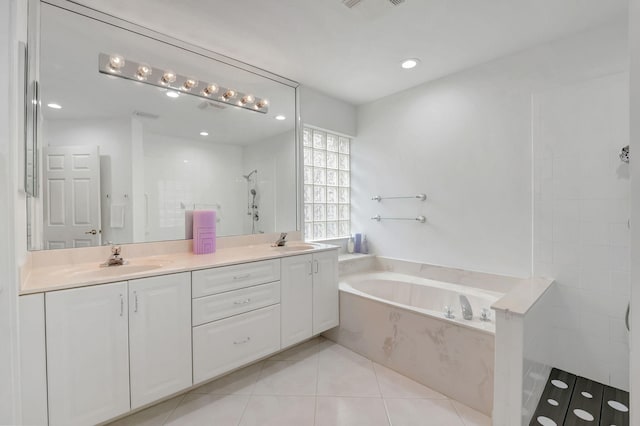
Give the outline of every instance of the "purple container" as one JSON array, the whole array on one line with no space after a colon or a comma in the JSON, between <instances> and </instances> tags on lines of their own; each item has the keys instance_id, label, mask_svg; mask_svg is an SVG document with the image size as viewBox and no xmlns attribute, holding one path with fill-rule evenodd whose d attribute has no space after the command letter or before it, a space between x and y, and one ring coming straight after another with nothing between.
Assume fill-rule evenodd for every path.
<instances>
[{"instance_id":1,"label":"purple container","mask_svg":"<svg viewBox=\"0 0 640 426\"><path fill-rule=\"evenodd\" d=\"M216 212L212 210L197 210L193 212L193 250L194 254L205 254L214 253L216 250Z\"/></svg>"},{"instance_id":2,"label":"purple container","mask_svg":"<svg viewBox=\"0 0 640 426\"><path fill-rule=\"evenodd\" d=\"M360 253L361 251L361 244L362 236L360 233L356 233L355 235L355 239L354 252L356 253Z\"/></svg>"}]
</instances>

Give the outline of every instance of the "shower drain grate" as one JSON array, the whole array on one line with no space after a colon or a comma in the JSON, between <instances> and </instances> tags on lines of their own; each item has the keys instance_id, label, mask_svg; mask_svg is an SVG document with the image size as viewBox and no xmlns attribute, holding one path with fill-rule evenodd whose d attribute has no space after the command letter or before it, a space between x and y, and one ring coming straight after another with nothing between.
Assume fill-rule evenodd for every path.
<instances>
[{"instance_id":1,"label":"shower drain grate","mask_svg":"<svg viewBox=\"0 0 640 426\"><path fill-rule=\"evenodd\" d=\"M529 426L579 426L586 425L629 426L629 393L555 368L552 370L535 412Z\"/></svg>"}]
</instances>

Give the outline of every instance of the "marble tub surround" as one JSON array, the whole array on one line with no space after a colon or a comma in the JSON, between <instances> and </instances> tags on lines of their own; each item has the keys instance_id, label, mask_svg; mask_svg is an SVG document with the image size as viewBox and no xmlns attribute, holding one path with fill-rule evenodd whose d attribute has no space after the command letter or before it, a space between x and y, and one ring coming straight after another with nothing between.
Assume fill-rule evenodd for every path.
<instances>
[{"instance_id":1,"label":"marble tub surround","mask_svg":"<svg viewBox=\"0 0 640 426\"><path fill-rule=\"evenodd\" d=\"M158 425L198 425L211 424L222 425L333 426L418 424L428 426L491 426L491 419L483 414L341 346L320 336L271 357L192 390L185 395L181 395L114 422L109 426Z\"/></svg>"},{"instance_id":2,"label":"marble tub surround","mask_svg":"<svg viewBox=\"0 0 640 426\"><path fill-rule=\"evenodd\" d=\"M494 334L462 327L444 319L431 317L347 292L340 291L340 326L325 333L326 337L378 363L487 415L491 413L493 402L494 359Z\"/></svg>"},{"instance_id":3,"label":"marble tub surround","mask_svg":"<svg viewBox=\"0 0 640 426\"><path fill-rule=\"evenodd\" d=\"M377 256L375 269L380 270L389 271L412 275L439 281L468 286L503 293L507 293L517 284L522 280L522 278L454 268L385 257Z\"/></svg>"},{"instance_id":4,"label":"marble tub surround","mask_svg":"<svg viewBox=\"0 0 640 426\"><path fill-rule=\"evenodd\" d=\"M373 270L376 268L376 256L372 254L356 254L340 253L338 270L340 276L361 272Z\"/></svg>"},{"instance_id":5,"label":"marble tub surround","mask_svg":"<svg viewBox=\"0 0 640 426\"><path fill-rule=\"evenodd\" d=\"M308 246L301 241L290 241L286 247L272 247L270 242L220 248L214 253L205 255L194 255L189 250L166 253L166 248L153 247L150 251L140 250L137 246L130 254L128 249L138 245L124 246L122 254L128 264L122 266L100 267L100 263L104 262L110 253L109 247L102 247L100 253L95 253L93 248L84 256L72 250L60 250L74 253L57 253L57 251L33 252L31 261L24 269L20 292L21 295L133 279L237 264L329 250L335 250L334 246L319 243ZM50 259L38 259L39 263L34 261L33 256L38 257L46 253L64 259L65 254L72 257L71 262L52 264ZM187 242L182 242L181 246L172 241L169 246L188 247ZM300 246L301 250L294 250L294 246ZM152 246L164 243L151 243ZM163 254L156 254L161 250ZM103 258L97 254L104 254Z\"/></svg>"}]
</instances>

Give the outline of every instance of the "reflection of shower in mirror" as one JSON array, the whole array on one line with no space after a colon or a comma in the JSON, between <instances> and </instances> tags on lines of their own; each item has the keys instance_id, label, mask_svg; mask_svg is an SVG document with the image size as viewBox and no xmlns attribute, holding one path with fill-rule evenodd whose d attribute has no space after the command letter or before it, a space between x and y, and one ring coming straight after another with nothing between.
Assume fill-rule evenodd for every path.
<instances>
[{"instance_id":1,"label":"reflection of shower in mirror","mask_svg":"<svg viewBox=\"0 0 640 426\"><path fill-rule=\"evenodd\" d=\"M251 217L251 233L261 232L257 228L257 223L259 220L259 213L256 198L258 194L257 191L257 180L258 170L254 169L249 173L243 176L247 182L248 197L247 206L247 215Z\"/></svg>"}]
</instances>

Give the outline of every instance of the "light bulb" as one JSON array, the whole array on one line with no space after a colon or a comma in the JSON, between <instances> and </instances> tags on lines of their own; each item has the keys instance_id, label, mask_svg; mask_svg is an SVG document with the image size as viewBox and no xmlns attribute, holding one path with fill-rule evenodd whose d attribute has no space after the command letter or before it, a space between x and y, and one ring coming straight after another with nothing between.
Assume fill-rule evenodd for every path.
<instances>
[{"instance_id":1,"label":"light bulb","mask_svg":"<svg viewBox=\"0 0 640 426\"><path fill-rule=\"evenodd\" d=\"M109 67L112 72L119 72L125 65L125 61L123 57L119 55L111 55L109 59Z\"/></svg>"},{"instance_id":2,"label":"light bulb","mask_svg":"<svg viewBox=\"0 0 640 426\"><path fill-rule=\"evenodd\" d=\"M152 70L148 65L140 64L137 69L136 76L138 79L142 81L146 80L148 76L152 74Z\"/></svg>"},{"instance_id":3,"label":"light bulb","mask_svg":"<svg viewBox=\"0 0 640 426\"><path fill-rule=\"evenodd\" d=\"M249 94L242 97L240 102L241 102L242 105L249 104L253 103L255 100L253 96Z\"/></svg>"},{"instance_id":4,"label":"light bulb","mask_svg":"<svg viewBox=\"0 0 640 426\"><path fill-rule=\"evenodd\" d=\"M268 106L269 103L267 99L260 99L256 102L255 107L258 109L262 109Z\"/></svg>"},{"instance_id":5,"label":"light bulb","mask_svg":"<svg viewBox=\"0 0 640 426\"><path fill-rule=\"evenodd\" d=\"M215 84L209 84L203 91L205 95L209 96L215 93L219 90L218 86Z\"/></svg>"},{"instance_id":6,"label":"light bulb","mask_svg":"<svg viewBox=\"0 0 640 426\"><path fill-rule=\"evenodd\" d=\"M172 83L176 80L176 74L172 71L165 71L161 79L161 83L166 85Z\"/></svg>"},{"instance_id":7,"label":"light bulb","mask_svg":"<svg viewBox=\"0 0 640 426\"><path fill-rule=\"evenodd\" d=\"M198 81L194 79L186 79L182 87L183 90L188 91L198 86Z\"/></svg>"},{"instance_id":8,"label":"light bulb","mask_svg":"<svg viewBox=\"0 0 640 426\"><path fill-rule=\"evenodd\" d=\"M209 134L209 133L205 131L201 131L200 134L202 136L208 136Z\"/></svg>"},{"instance_id":9,"label":"light bulb","mask_svg":"<svg viewBox=\"0 0 640 426\"><path fill-rule=\"evenodd\" d=\"M223 98L226 100L232 99L232 98L236 96L236 92L233 90L229 89L223 94Z\"/></svg>"}]
</instances>

